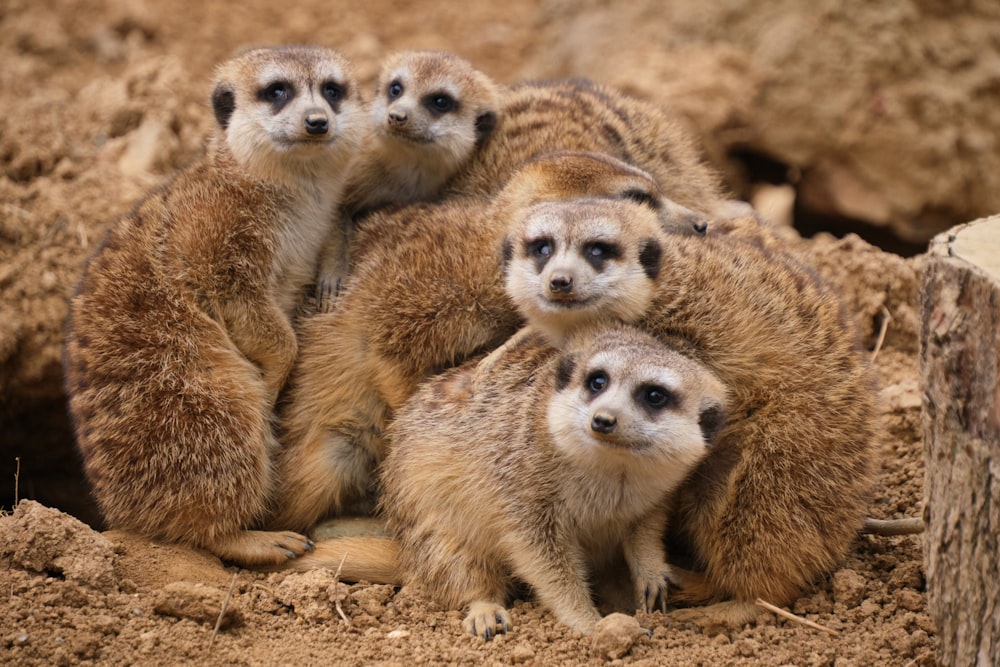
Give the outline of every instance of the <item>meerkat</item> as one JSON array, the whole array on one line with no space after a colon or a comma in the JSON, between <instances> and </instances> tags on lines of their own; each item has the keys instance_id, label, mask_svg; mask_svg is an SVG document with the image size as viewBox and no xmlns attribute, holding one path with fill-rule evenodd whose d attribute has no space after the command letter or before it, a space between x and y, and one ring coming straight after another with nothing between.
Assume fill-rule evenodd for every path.
<instances>
[{"instance_id":1,"label":"meerkat","mask_svg":"<svg viewBox=\"0 0 1000 667\"><path fill-rule=\"evenodd\" d=\"M71 303L65 347L66 389L84 470L109 526L139 531L151 537L206 549L222 558L244 565L282 562L310 550L311 542L297 533L257 530L268 512L273 485L273 454L278 444L272 431L274 404L294 361L298 345L290 322L304 288L313 278L319 247L363 137L364 109L350 64L340 53L315 46L249 49L217 67L211 101L218 126L209 140L204 157L142 201L113 228L87 265Z\"/></svg>"},{"instance_id":2,"label":"meerkat","mask_svg":"<svg viewBox=\"0 0 1000 667\"><path fill-rule=\"evenodd\" d=\"M466 394L457 400L449 385L470 369L464 366L428 381L398 412L388 431L393 447L383 464L381 508L399 542L399 572L405 584L418 584L442 605L469 608L463 624L467 632L487 639L512 627L506 604L516 582L526 583L560 622L587 634L600 618L589 589L590 574L622 549L631 574L638 607L650 610L666 600L670 574L662 542L668 494L706 453L724 419L726 388L708 369L633 328L613 324L571 337L561 351L535 336L507 349L486 375L478 374Z\"/></svg>"},{"instance_id":3,"label":"meerkat","mask_svg":"<svg viewBox=\"0 0 1000 667\"><path fill-rule=\"evenodd\" d=\"M671 599L679 603L719 603L672 612L678 620L739 625L758 615L757 598L779 605L790 604L805 587L834 568L845 556L863 523L871 481L872 444L876 430L876 388L870 361L860 348L857 327L835 293L817 275L771 241L763 242L754 235L710 235L703 237L676 235L662 245L661 268L649 307L634 325L707 366L730 390L730 417L709 454L679 487L672 502L667 545L682 589ZM439 310L428 339L420 339L416 307L402 313L377 302L369 312L365 329L381 347L368 348L361 358L378 348L377 363L365 368L373 386L380 377L403 385L416 375L403 356L406 350L422 350L443 369L449 364L432 341L471 342L443 334L476 329L482 341L492 332L507 336L514 305L505 294L479 292L469 300ZM444 293L431 272L421 279L422 266L408 276L408 299L442 304ZM378 391L380 409L389 412L391 386ZM468 389L460 381L450 384L459 398ZM382 330L398 332L399 339L377 337ZM482 345L466 345L466 356L482 349ZM376 546L375 557L384 559L385 549ZM464 351L452 347L448 352L458 358Z\"/></svg>"},{"instance_id":4,"label":"meerkat","mask_svg":"<svg viewBox=\"0 0 1000 667\"><path fill-rule=\"evenodd\" d=\"M429 205L412 205L396 212L374 212L372 226L381 230L378 240L362 231L357 244L359 263L336 311L311 317L299 324L300 353L281 412L282 447L276 462L282 492L272 527L304 531L329 514L369 510L374 468L384 458L386 446L382 433L394 409L401 405L421 381L442 370L502 344L522 323L503 290L502 249L506 223L541 202L585 198L627 201L636 219L693 236L703 232L699 220L665 199L654 180L641 170L604 155L561 151L530 161L520 169L493 202L478 198L460 198ZM639 253L640 233L631 252Z\"/></svg>"},{"instance_id":5,"label":"meerkat","mask_svg":"<svg viewBox=\"0 0 1000 667\"><path fill-rule=\"evenodd\" d=\"M390 204L403 204L434 199L448 181L487 140L497 125L501 90L488 76L457 55L442 51L400 51L388 57L382 66L371 111L371 125L362 154L352 171L338 215L338 221L324 247L318 272L317 293L323 310L329 309L341 283L349 272L350 258L349 248L353 237L354 221L366 212Z\"/></svg>"}]
</instances>

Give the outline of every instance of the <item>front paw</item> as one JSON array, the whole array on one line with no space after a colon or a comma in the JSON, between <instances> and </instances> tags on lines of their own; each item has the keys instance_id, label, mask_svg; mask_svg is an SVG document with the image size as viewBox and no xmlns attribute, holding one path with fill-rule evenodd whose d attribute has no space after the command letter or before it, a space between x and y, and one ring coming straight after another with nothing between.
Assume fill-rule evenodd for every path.
<instances>
[{"instance_id":1,"label":"front paw","mask_svg":"<svg viewBox=\"0 0 1000 667\"><path fill-rule=\"evenodd\" d=\"M657 610L666 613L667 604L671 582L671 574L668 567L658 572L651 573L636 583L638 609L648 613Z\"/></svg>"},{"instance_id":2,"label":"front paw","mask_svg":"<svg viewBox=\"0 0 1000 667\"><path fill-rule=\"evenodd\" d=\"M320 276L317 281L315 294L316 308L317 313L328 313L333 311L338 297L342 289L343 283L343 278L338 275L329 275L327 276Z\"/></svg>"},{"instance_id":3,"label":"front paw","mask_svg":"<svg viewBox=\"0 0 1000 667\"><path fill-rule=\"evenodd\" d=\"M463 622L463 627L468 633L486 640L492 639L495 634L505 634L511 629L511 619L508 611L501 605L494 603L482 601L470 603L469 611Z\"/></svg>"}]
</instances>

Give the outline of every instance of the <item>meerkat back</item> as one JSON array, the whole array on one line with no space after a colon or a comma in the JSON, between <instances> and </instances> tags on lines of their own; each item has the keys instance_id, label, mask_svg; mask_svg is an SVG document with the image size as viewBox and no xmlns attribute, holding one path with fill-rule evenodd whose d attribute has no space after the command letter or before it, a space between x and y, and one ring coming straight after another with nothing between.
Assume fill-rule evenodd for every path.
<instances>
[{"instance_id":1,"label":"meerkat back","mask_svg":"<svg viewBox=\"0 0 1000 667\"><path fill-rule=\"evenodd\" d=\"M245 564L278 562L303 553L310 545L301 535L249 530L266 518L272 486L270 457L277 445L271 430L273 403L292 365L297 347L289 320L315 262L316 247L342 191L349 165L359 144L363 111L349 63L336 52L320 48L290 47L249 50L219 66L212 99L218 125L203 158L141 202L114 227L87 266L71 303L65 350L66 386L79 448L90 485L109 525L207 549L223 558Z\"/></svg>"}]
</instances>

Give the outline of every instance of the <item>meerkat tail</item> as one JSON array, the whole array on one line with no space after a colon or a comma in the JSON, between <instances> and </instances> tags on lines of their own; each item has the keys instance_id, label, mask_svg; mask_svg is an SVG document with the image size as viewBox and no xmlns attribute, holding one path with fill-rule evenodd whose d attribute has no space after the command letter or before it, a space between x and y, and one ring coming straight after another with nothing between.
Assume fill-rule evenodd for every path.
<instances>
[{"instance_id":1,"label":"meerkat tail","mask_svg":"<svg viewBox=\"0 0 1000 667\"><path fill-rule=\"evenodd\" d=\"M399 545L396 540L386 537L342 537L326 540L321 540L314 543L314 550L277 568L283 571L307 571L322 568L334 570L340 569L340 576L342 580L355 582L362 581L379 584L403 585L398 573Z\"/></svg>"}]
</instances>

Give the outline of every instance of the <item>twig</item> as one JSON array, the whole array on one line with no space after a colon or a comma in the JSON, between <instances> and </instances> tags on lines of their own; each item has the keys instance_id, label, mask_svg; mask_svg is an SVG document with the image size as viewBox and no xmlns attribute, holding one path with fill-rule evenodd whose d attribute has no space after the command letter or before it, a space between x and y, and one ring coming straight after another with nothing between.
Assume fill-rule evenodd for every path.
<instances>
[{"instance_id":1,"label":"twig","mask_svg":"<svg viewBox=\"0 0 1000 667\"><path fill-rule=\"evenodd\" d=\"M874 362L878 355L883 344L887 331L889 321L892 319L891 315L887 308L883 305L881 310L883 317L875 347L871 356L871 361Z\"/></svg>"},{"instance_id":2,"label":"twig","mask_svg":"<svg viewBox=\"0 0 1000 667\"><path fill-rule=\"evenodd\" d=\"M338 591L335 597L335 608L340 616L349 627L351 623L342 608L340 599L341 597ZM335 590L339 589L339 579L343 565L346 559L347 554L345 553L334 575L334 582Z\"/></svg>"},{"instance_id":3,"label":"twig","mask_svg":"<svg viewBox=\"0 0 1000 667\"><path fill-rule=\"evenodd\" d=\"M14 492L14 506L16 507L19 502L19 489L18 487L19 483L20 461L20 457L15 457L16 464L16 468L14 478L15 483Z\"/></svg>"},{"instance_id":4,"label":"twig","mask_svg":"<svg viewBox=\"0 0 1000 667\"><path fill-rule=\"evenodd\" d=\"M924 532L926 526L921 518L909 518L889 520L882 520L869 517L865 519L862 531L866 533L882 536L896 536L918 534Z\"/></svg>"},{"instance_id":5,"label":"twig","mask_svg":"<svg viewBox=\"0 0 1000 667\"><path fill-rule=\"evenodd\" d=\"M223 603L209 643L208 650L211 651L216 637L222 624L227 607L233 593L237 578L237 573L234 572L229 589Z\"/></svg>"},{"instance_id":6,"label":"twig","mask_svg":"<svg viewBox=\"0 0 1000 667\"><path fill-rule=\"evenodd\" d=\"M759 606L786 619L829 634L836 635L841 634L837 630L825 627L807 619L803 618L785 610L775 606L759 598L754 602Z\"/></svg>"}]
</instances>

